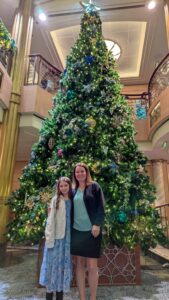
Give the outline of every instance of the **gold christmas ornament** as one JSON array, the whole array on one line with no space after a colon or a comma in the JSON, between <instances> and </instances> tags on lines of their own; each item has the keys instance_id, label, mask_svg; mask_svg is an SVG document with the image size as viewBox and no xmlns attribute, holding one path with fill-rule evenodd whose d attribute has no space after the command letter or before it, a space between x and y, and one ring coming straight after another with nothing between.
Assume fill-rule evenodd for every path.
<instances>
[{"instance_id":1,"label":"gold christmas ornament","mask_svg":"<svg viewBox=\"0 0 169 300\"><path fill-rule=\"evenodd\" d=\"M39 194L41 202L47 204L49 204L50 203L52 198L54 195L54 190L50 187L45 187Z\"/></svg>"},{"instance_id":2,"label":"gold christmas ornament","mask_svg":"<svg viewBox=\"0 0 169 300\"><path fill-rule=\"evenodd\" d=\"M52 165L48 167L47 170L48 171L49 171L52 172L50 171L55 172L57 167L56 165Z\"/></svg>"},{"instance_id":3,"label":"gold christmas ornament","mask_svg":"<svg viewBox=\"0 0 169 300\"><path fill-rule=\"evenodd\" d=\"M55 139L52 137L50 137L48 142L48 146L51 151L54 147L55 143Z\"/></svg>"},{"instance_id":4,"label":"gold christmas ornament","mask_svg":"<svg viewBox=\"0 0 169 300\"><path fill-rule=\"evenodd\" d=\"M97 174L98 174L100 170L99 169L100 165L99 162L94 163L91 167L92 171Z\"/></svg>"},{"instance_id":5,"label":"gold christmas ornament","mask_svg":"<svg viewBox=\"0 0 169 300\"><path fill-rule=\"evenodd\" d=\"M25 206L29 208L30 209L32 209L34 205L34 203L33 199L29 198L25 201Z\"/></svg>"},{"instance_id":6,"label":"gold christmas ornament","mask_svg":"<svg viewBox=\"0 0 169 300\"><path fill-rule=\"evenodd\" d=\"M90 127L95 128L96 124L95 118L94 120L93 117L90 117L86 119L85 122L85 123L89 125Z\"/></svg>"}]
</instances>

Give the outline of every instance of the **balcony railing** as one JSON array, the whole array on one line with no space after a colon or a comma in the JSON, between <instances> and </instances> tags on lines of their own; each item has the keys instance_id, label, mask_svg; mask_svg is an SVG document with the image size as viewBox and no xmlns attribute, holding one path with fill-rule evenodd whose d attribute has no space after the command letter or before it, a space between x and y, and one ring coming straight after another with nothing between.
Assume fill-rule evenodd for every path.
<instances>
[{"instance_id":1,"label":"balcony railing","mask_svg":"<svg viewBox=\"0 0 169 300\"><path fill-rule=\"evenodd\" d=\"M145 92L141 94L123 94L128 102L129 106L132 108L133 114L133 119L135 120L139 120L146 119L147 117L147 113L149 108L150 102L150 97L149 93Z\"/></svg>"},{"instance_id":2,"label":"balcony railing","mask_svg":"<svg viewBox=\"0 0 169 300\"><path fill-rule=\"evenodd\" d=\"M61 71L59 70L39 54L33 54L26 58L26 68L27 70L25 78L25 85L37 85L41 87L49 92L53 94L57 92L58 86Z\"/></svg>"},{"instance_id":3,"label":"balcony railing","mask_svg":"<svg viewBox=\"0 0 169 300\"><path fill-rule=\"evenodd\" d=\"M8 74L10 75L11 70L12 66L13 54L10 50L6 50L1 48L0 51L0 61L7 71Z\"/></svg>"},{"instance_id":4,"label":"balcony railing","mask_svg":"<svg viewBox=\"0 0 169 300\"><path fill-rule=\"evenodd\" d=\"M59 82L60 74L61 76L61 71L59 70L51 64L39 54L34 54L29 56L26 60L27 70L25 78L25 85L38 85L40 86L49 92L53 94L57 92ZM123 94L128 102L129 106L131 106L133 111L133 119L137 119L139 120L148 118L147 117L147 112L149 108L150 102L150 97L149 93L145 92L141 94Z\"/></svg>"},{"instance_id":5,"label":"balcony railing","mask_svg":"<svg viewBox=\"0 0 169 300\"><path fill-rule=\"evenodd\" d=\"M155 207L158 211L160 216L161 221L161 225L164 230L165 233L168 239L169 239L169 203L165 203L167 204L163 204Z\"/></svg>"},{"instance_id":6,"label":"balcony railing","mask_svg":"<svg viewBox=\"0 0 169 300\"><path fill-rule=\"evenodd\" d=\"M157 98L163 90L165 90L169 85L169 55L168 53L156 68L153 73L150 79L148 87L148 91L150 94L150 103L157 99Z\"/></svg>"}]
</instances>

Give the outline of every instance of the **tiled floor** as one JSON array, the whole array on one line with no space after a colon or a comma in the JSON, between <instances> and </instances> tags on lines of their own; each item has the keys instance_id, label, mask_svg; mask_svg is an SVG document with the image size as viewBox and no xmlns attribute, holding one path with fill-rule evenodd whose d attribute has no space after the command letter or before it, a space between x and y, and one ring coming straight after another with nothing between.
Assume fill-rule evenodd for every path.
<instances>
[{"instance_id":1,"label":"tiled floor","mask_svg":"<svg viewBox=\"0 0 169 300\"><path fill-rule=\"evenodd\" d=\"M7 253L4 258L0 257L0 300L20 300L18 299L27 300L34 300L45 299L45 290L37 288L37 276L36 272L37 256L37 251L15 250L10 249ZM97 300L149 300L169 300L169 268L164 268L156 261L147 257L141 257L142 273L142 285L138 286L125 286L99 287ZM77 289L73 288L70 293L64 296L64 300L79 300ZM87 296L86 300L89 300L89 292L87 289Z\"/></svg>"}]
</instances>

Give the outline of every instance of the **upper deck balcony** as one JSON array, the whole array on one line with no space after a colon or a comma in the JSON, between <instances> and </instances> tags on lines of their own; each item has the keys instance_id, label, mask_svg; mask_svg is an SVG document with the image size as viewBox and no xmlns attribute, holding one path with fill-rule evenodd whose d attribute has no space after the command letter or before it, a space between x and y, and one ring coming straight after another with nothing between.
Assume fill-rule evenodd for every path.
<instances>
[{"instance_id":1,"label":"upper deck balcony","mask_svg":"<svg viewBox=\"0 0 169 300\"><path fill-rule=\"evenodd\" d=\"M169 100L168 102L169 96L169 54L167 54L155 70L152 75L148 86L148 91L150 95L150 107L148 112L149 124L149 136L151 139L153 135L158 128L166 122L169 118Z\"/></svg>"}]
</instances>

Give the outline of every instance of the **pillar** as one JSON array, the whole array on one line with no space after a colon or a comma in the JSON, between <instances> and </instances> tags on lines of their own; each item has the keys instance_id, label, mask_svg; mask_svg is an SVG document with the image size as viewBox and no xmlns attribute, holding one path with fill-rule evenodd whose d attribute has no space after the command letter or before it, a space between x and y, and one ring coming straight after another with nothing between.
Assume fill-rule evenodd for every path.
<instances>
[{"instance_id":1,"label":"pillar","mask_svg":"<svg viewBox=\"0 0 169 300\"><path fill-rule=\"evenodd\" d=\"M169 51L169 0L164 0L164 9L165 17L166 31L167 35L168 49Z\"/></svg>"},{"instance_id":2,"label":"pillar","mask_svg":"<svg viewBox=\"0 0 169 300\"><path fill-rule=\"evenodd\" d=\"M4 118L1 130L0 160L0 245L4 245L6 240L4 235L6 231L6 226L9 220L10 210L9 212L9 207L5 205L6 201L11 192L12 180L14 168L17 145L18 136L19 128L19 110L24 82L25 70L25 56L29 54L31 41L33 24L32 11L32 4L33 0L20 0L20 3L17 12L16 12L12 35L16 41L17 51L15 56L11 75L13 82L12 90L10 100L9 110L4 113Z\"/></svg>"}]
</instances>

